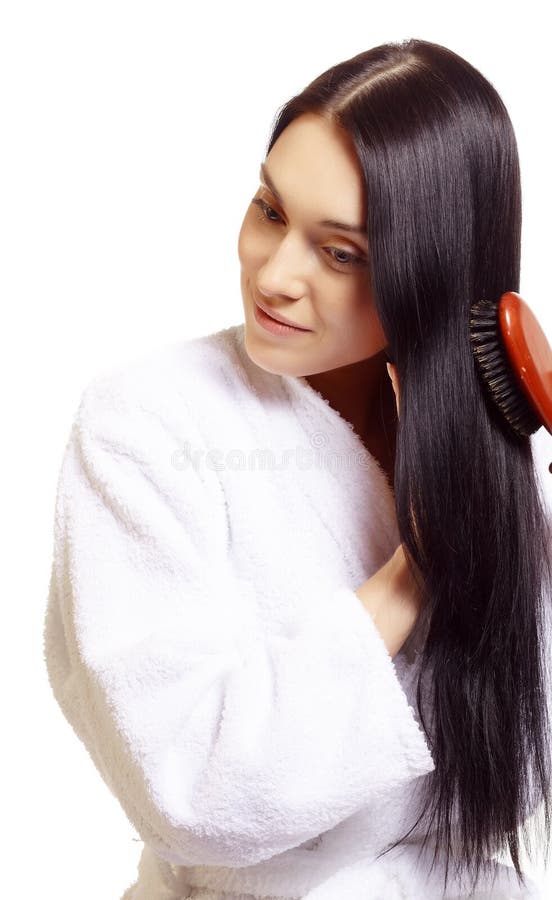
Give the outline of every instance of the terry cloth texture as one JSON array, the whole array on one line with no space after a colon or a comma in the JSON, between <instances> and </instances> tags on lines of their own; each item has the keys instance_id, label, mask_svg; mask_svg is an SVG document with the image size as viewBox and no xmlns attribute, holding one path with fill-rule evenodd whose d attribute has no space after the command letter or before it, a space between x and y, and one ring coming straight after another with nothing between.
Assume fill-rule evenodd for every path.
<instances>
[{"instance_id":1,"label":"terry cloth texture","mask_svg":"<svg viewBox=\"0 0 552 900\"><path fill-rule=\"evenodd\" d=\"M207 336L173 344L94 378L83 390L64 452L56 494L53 559L45 627L45 659L55 699L144 843L137 881L125 894L126 900L366 900L414 897L420 883L424 900L441 897L439 881L414 873L414 844L399 856L375 858L413 823L419 791L435 765L418 718L412 687L424 632L418 628L393 660L354 590L388 560L399 543L393 494L384 472L352 428L304 378L269 374L248 359L243 324ZM502 865L496 888L477 895L486 898L536 896L512 889L511 870Z\"/></svg>"}]
</instances>

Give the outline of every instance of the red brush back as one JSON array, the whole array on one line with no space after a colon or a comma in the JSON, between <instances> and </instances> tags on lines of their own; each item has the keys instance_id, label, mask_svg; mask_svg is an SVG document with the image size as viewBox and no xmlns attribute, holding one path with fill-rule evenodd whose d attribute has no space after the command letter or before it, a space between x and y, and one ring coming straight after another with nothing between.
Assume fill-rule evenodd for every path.
<instances>
[{"instance_id":1,"label":"red brush back","mask_svg":"<svg viewBox=\"0 0 552 900\"><path fill-rule=\"evenodd\" d=\"M498 308L499 324L506 351L514 373L525 395L549 433L552 434L552 349L534 313L517 292L508 291L501 296Z\"/></svg>"}]
</instances>

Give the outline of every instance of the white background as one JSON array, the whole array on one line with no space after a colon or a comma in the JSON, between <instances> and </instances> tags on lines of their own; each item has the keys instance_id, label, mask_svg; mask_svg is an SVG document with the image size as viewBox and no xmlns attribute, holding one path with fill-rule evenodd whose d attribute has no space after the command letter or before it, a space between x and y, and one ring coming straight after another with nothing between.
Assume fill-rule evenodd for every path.
<instances>
[{"instance_id":1,"label":"white background","mask_svg":"<svg viewBox=\"0 0 552 900\"><path fill-rule=\"evenodd\" d=\"M457 6L430 3L308 2L279 3L89 2L18 2L0 7L0 283L2 302L2 391L5 428L2 449L4 624L2 631L4 872L12 885L0 891L9 900L38 896L63 900L116 900L135 877L141 842L53 701L42 657L42 632L51 558L54 493L61 456L82 388L95 373L167 342L215 331L243 320L236 241L243 216L254 191L272 120L279 106L328 66L385 41L416 37L442 43L474 64L499 90L514 123L520 152L524 209L521 292L550 332L550 99L549 32L544 25L544 4L464 3Z\"/></svg>"}]
</instances>

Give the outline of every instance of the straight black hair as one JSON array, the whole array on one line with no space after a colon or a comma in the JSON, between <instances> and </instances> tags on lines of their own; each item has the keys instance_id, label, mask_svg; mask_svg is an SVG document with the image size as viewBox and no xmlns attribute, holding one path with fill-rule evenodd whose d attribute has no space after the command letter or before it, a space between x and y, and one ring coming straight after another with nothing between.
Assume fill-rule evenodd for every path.
<instances>
[{"instance_id":1,"label":"straight black hair","mask_svg":"<svg viewBox=\"0 0 552 900\"><path fill-rule=\"evenodd\" d=\"M521 227L521 189L517 145L509 115L496 90L478 70L449 49L427 41L412 39L374 47L328 69L280 108L274 121L267 154L286 127L302 113L317 113L341 127L354 146L364 177L373 298L388 342L388 357L397 367L400 389L400 417L397 422L394 485L399 533L408 557L422 574L428 624L417 685L417 708L436 767L427 778L421 813L410 830L382 853L400 845L424 817L429 818L421 850L432 835L436 842L432 868L438 852L446 853L445 891L450 861L468 873L475 891L483 862L496 872L490 857L508 850L520 882L525 885L519 859L519 833L532 859L528 821L542 802L545 816L545 862L550 849L551 759L548 696L546 611L552 587L549 526L539 492L529 438L516 437L489 398L478 373L469 340L470 305L481 298L497 300L505 290L519 291ZM429 709L423 709L422 678L427 671L431 687Z\"/></svg>"}]
</instances>

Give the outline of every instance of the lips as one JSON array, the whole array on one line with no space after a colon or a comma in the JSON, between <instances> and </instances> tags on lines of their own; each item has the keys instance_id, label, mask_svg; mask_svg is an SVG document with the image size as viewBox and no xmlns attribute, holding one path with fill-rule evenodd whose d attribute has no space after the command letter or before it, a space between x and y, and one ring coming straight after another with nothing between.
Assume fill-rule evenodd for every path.
<instances>
[{"instance_id":1,"label":"lips","mask_svg":"<svg viewBox=\"0 0 552 900\"><path fill-rule=\"evenodd\" d=\"M254 302L256 302L260 309L264 312L271 318L276 321L289 326L305 331L310 331L311 329L301 326L292 321L287 319L283 316L267 308L257 300Z\"/></svg>"}]
</instances>

